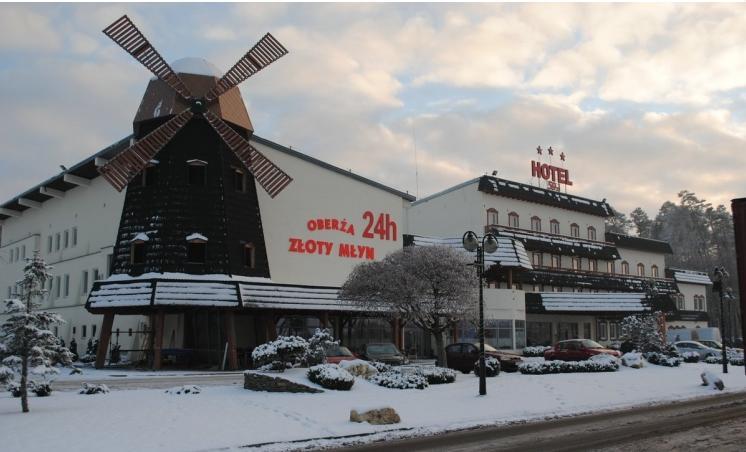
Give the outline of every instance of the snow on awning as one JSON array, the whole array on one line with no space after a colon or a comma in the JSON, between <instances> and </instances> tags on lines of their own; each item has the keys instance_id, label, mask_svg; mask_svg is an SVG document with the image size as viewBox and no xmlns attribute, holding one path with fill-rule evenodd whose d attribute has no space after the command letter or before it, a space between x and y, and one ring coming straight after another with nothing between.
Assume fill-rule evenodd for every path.
<instances>
[{"instance_id":1,"label":"snow on awning","mask_svg":"<svg viewBox=\"0 0 746 452\"><path fill-rule=\"evenodd\" d=\"M524 247L522 243L505 237L496 237L498 244L497 250L493 253L485 253L486 268L493 264L498 264L502 267L511 268L522 268L528 270L532 270L533 268ZM442 238L426 237L413 235L411 237L413 246L448 246L474 256L474 253L470 253L463 248L462 238Z\"/></svg>"},{"instance_id":2,"label":"snow on awning","mask_svg":"<svg viewBox=\"0 0 746 452\"><path fill-rule=\"evenodd\" d=\"M585 293L563 292L542 292L538 293L526 293L527 309L532 313L551 312L572 312L576 313L589 312L643 312L651 310L644 302L646 295L638 292L624 293Z\"/></svg>"},{"instance_id":3,"label":"snow on awning","mask_svg":"<svg viewBox=\"0 0 746 452\"><path fill-rule=\"evenodd\" d=\"M262 284L240 283L240 289L244 308L260 308L306 310L341 311L360 311L364 310L358 305L338 299L339 289L334 287L317 287L275 284Z\"/></svg>"},{"instance_id":4,"label":"snow on awning","mask_svg":"<svg viewBox=\"0 0 746 452\"><path fill-rule=\"evenodd\" d=\"M706 273L693 271L679 270L674 270L674 278L677 283L686 283L706 285L711 285L712 283L711 279Z\"/></svg>"},{"instance_id":5,"label":"snow on awning","mask_svg":"<svg viewBox=\"0 0 746 452\"><path fill-rule=\"evenodd\" d=\"M147 234L145 233L138 233L135 237L130 240L130 242L143 241L143 242L148 241L149 241L149 238Z\"/></svg>"},{"instance_id":6,"label":"snow on awning","mask_svg":"<svg viewBox=\"0 0 746 452\"><path fill-rule=\"evenodd\" d=\"M208 240L207 238L199 233L193 233L186 236L186 241L192 241L197 240L207 242Z\"/></svg>"}]
</instances>

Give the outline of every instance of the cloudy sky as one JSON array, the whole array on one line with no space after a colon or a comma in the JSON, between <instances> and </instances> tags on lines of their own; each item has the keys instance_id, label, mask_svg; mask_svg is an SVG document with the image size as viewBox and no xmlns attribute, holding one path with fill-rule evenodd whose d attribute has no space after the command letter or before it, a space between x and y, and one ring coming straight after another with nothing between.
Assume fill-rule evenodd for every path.
<instances>
[{"instance_id":1,"label":"cloudy sky","mask_svg":"<svg viewBox=\"0 0 746 452\"><path fill-rule=\"evenodd\" d=\"M100 30L126 12L168 61L188 56L203 56L225 71L268 30L290 50L290 54L240 86L257 134L355 172L422 197L496 168L504 178L528 183L537 144L566 152L574 193L598 199L605 198L624 213L640 205L653 215L663 201L675 199L678 191L688 189L716 204L746 195L746 43L746 5L530 5L378 4L374 5L296 4L213 4L151 5L146 4L0 5L0 83L4 106L0 111L0 199L6 200L59 171L58 164L69 166L130 133L132 119L151 74L105 37ZM420 180L415 179L415 148Z\"/></svg>"}]
</instances>

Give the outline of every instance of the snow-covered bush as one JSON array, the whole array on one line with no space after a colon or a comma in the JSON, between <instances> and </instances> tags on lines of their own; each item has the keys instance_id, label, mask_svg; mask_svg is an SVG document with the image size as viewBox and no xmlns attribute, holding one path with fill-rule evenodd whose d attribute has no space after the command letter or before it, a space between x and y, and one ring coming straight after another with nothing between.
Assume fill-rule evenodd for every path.
<instances>
[{"instance_id":1,"label":"snow-covered bush","mask_svg":"<svg viewBox=\"0 0 746 452\"><path fill-rule=\"evenodd\" d=\"M46 397L51 395L52 391L51 384L47 382L41 382L29 381L29 389L38 397Z\"/></svg>"},{"instance_id":2,"label":"snow-covered bush","mask_svg":"<svg viewBox=\"0 0 746 452\"><path fill-rule=\"evenodd\" d=\"M388 371L379 373L371 377L369 381L380 386L396 389L423 389L429 386L426 378L416 373L403 373L398 370L390 370Z\"/></svg>"},{"instance_id":3,"label":"snow-covered bush","mask_svg":"<svg viewBox=\"0 0 746 452\"><path fill-rule=\"evenodd\" d=\"M632 342L634 349L639 352L661 352L664 348L665 341L660 328L659 319L662 313L657 312L627 316L621 321L622 335L623 338Z\"/></svg>"},{"instance_id":4,"label":"snow-covered bush","mask_svg":"<svg viewBox=\"0 0 746 452\"><path fill-rule=\"evenodd\" d=\"M437 384L442 384L453 383L456 378L456 372L452 369L434 366L429 366L425 367L421 367L418 372L421 375L426 378L427 382L432 385Z\"/></svg>"},{"instance_id":5,"label":"snow-covered bush","mask_svg":"<svg viewBox=\"0 0 746 452\"><path fill-rule=\"evenodd\" d=\"M340 341L335 341L331 333L328 329L319 329L317 328L312 337L307 340L307 349L303 358L304 365L309 367L323 363L326 357L325 348L338 343Z\"/></svg>"},{"instance_id":6,"label":"snow-covered bush","mask_svg":"<svg viewBox=\"0 0 746 452\"><path fill-rule=\"evenodd\" d=\"M625 354L621 357L621 361L624 366L634 368L639 368L643 367L642 353L630 352Z\"/></svg>"},{"instance_id":7,"label":"snow-covered bush","mask_svg":"<svg viewBox=\"0 0 746 452\"><path fill-rule=\"evenodd\" d=\"M264 371L270 370L283 372L286 368L290 368L300 363L300 361L305 355L308 349L308 342L303 338L296 336L279 336L276 340L257 346L252 352L252 358L254 366Z\"/></svg>"},{"instance_id":8,"label":"snow-covered bush","mask_svg":"<svg viewBox=\"0 0 746 452\"><path fill-rule=\"evenodd\" d=\"M681 353L681 358L683 358L684 362L689 363L696 363L700 361L700 357L699 353L695 352L685 352Z\"/></svg>"},{"instance_id":9,"label":"snow-covered bush","mask_svg":"<svg viewBox=\"0 0 746 452\"><path fill-rule=\"evenodd\" d=\"M21 397L21 389L19 384L13 381L9 383L8 382L7 387L8 391L11 393L12 397L17 398Z\"/></svg>"},{"instance_id":10,"label":"snow-covered bush","mask_svg":"<svg viewBox=\"0 0 746 452\"><path fill-rule=\"evenodd\" d=\"M737 357L732 357L729 359L729 363L734 366L744 366L744 359L743 355L741 355Z\"/></svg>"},{"instance_id":11,"label":"snow-covered bush","mask_svg":"<svg viewBox=\"0 0 746 452\"><path fill-rule=\"evenodd\" d=\"M645 359L651 364L669 367L677 367L682 363L683 359L679 357L673 357L667 356L661 353L653 352L644 353Z\"/></svg>"},{"instance_id":12,"label":"snow-covered bush","mask_svg":"<svg viewBox=\"0 0 746 452\"><path fill-rule=\"evenodd\" d=\"M107 385L103 384L95 384L83 383L79 394L91 395L98 394L102 394L109 393L110 391Z\"/></svg>"},{"instance_id":13,"label":"snow-covered bush","mask_svg":"<svg viewBox=\"0 0 746 452\"><path fill-rule=\"evenodd\" d=\"M543 357L545 351L551 349L551 346L528 346L523 348L522 352L523 356L528 357Z\"/></svg>"},{"instance_id":14,"label":"snow-covered bush","mask_svg":"<svg viewBox=\"0 0 746 452\"><path fill-rule=\"evenodd\" d=\"M335 364L319 364L308 369L307 376L309 380L327 389L340 390L350 390L354 383L355 377L345 369Z\"/></svg>"},{"instance_id":15,"label":"snow-covered bush","mask_svg":"<svg viewBox=\"0 0 746 452\"><path fill-rule=\"evenodd\" d=\"M178 395L185 394L185 395L190 394L197 395L195 394L200 394L202 390L201 387L194 385L185 385L181 386L175 387L165 390L165 393Z\"/></svg>"},{"instance_id":16,"label":"snow-covered bush","mask_svg":"<svg viewBox=\"0 0 746 452\"><path fill-rule=\"evenodd\" d=\"M368 362L360 359L353 360L345 360L340 362L338 365L347 371L351 374L356 377L361 377L367 379L378 373L378 371L375 366Z\"/></svg>"},{"instance_id":17,"label":"snow-covered bush","mask_svg":"<svg viewBox=\"0 0 746 452\"><path fill-rule=\"evenodd\" d=\"M485 356L485 377L495 377L499 375L501 369L499 360L497 358L490 356ZM477 360L474 365L474 375L479 377L480 373L480 369L479 360Z\"/></svg>"},{"instance_id":18,"label":"snow-covered bush","mask_svg":"<svg viewBox=\"0 0 746 452\"><path fill-rule=\"evenodd\" d=\"M392 370L392 366L388 364L382 362L376 361L372 361L368 363L373 366L379 373L383 372L387 372L391 370Z\"/></svg>"},{"instance_id":19,"label":"snow-covered bush","mask_svg":"<svg viewBox=\"0 0 746 452\"><path fill-rule=\"evenodd\" d=\"M619 370L619 365L617 360L598 359L600 360L591 360L572 362L558 361L536 362L530 362L519 364L519 371L523 374L535 374L539 375L543 374L564 373L587 372L611 372Z\"/></svg>"}]
</instances>

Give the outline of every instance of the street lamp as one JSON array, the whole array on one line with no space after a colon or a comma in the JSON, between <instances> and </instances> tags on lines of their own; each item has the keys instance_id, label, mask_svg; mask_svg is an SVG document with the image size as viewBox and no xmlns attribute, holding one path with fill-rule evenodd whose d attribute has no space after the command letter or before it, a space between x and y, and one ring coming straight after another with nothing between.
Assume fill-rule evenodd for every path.
<instances>
[{"instance_id":1,"label":"street lamp","mask_svg":"<svg viewBox=\"0 0 746 452\"><path fill-rule=\"evenodd\" d=\"M728 364L728 360L724 338L724 294L725 290L724 285L729 275L726 269L721 266L716 266L713 273L713 291L719 293L720 299L720 331L721 335L722 357L721 357L723 369L723 373L728 373L727 364Z\"/></svg>"},{"instance_id":2,"label":"street lamp","mask_svg":"<svg viewBox=\"0 0 746 452\"><path fill-rule=\"evenodd\" d=\"M463 246L468 252L477 252L476 262L479 285L479 325L478 330L480 347L479 358L479 395L486 395L486 369L484 347L485 340L484 325L484 310L483 287L484 259L484 253L493 253L497 250L498 244L497 240L494 235L488 233L483 236L481 242L476 234L472 231L468 231L463 235L462 242Z\"/></svg>"}]
</instances>

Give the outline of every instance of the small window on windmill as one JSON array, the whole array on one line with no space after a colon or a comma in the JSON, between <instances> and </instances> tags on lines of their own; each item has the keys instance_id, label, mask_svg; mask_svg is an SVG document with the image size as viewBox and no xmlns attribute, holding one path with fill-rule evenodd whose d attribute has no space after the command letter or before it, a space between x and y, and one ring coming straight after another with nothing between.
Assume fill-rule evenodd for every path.
<instances>
[{"instance_id":1,"label":"small window on windmill","mask_svg":"<svg viewBox=\"0 0 746 452\"><path fill-rule=\"evenodd\" d=\"M205 263L206 259L206 247L208 239L199 233L194 233L186 236L187 244L187 262L192 263Z\"/></svg>"},{"instance_id":2,"label":"small window on windmill","mask_svg":"<svg viewBox=\"0 0 746 452\"><path fill-rule=\"evenodd\" d=\"M252 243L244 244L244 266L252 269L255 268L255 248Z\"/></svg>"},{"instance_id":3,"label":"small window on windmill","mask_svg":"<svg viewBox=\"0 0 746 452\"><path fill-rule=\"evenodd\" d=\"M233 178L234 188L236 192L244 193L246 189L246 177L245 172L237 168L233 168Z\"/></svg>"},{"instance_id":4,"label":"small window on windmill","mask_svg":"<svg viewBox=\"0 0 746 452\"><path fill-rule=\"evenodd\" d=\"M206 185L207 167L207 162L197 159L187 160L188 170L188 184L191 186L202 187Z\"/></svg>"},{"instance_id":5,"label":"small window on windmill","mask_svg":"<svg viewBox=\"0 0 746 452\"><path fill-rule=\"evenodd\" d=\"M131 264L141 264L145 263L146 255L146 243L150 240L146 233L139 233L131 240L130 259Z\"/></svg>"},{"instance_id":6,"label":"small window on windmill","mask_svg":"<svg viewBox=\"0 0 746 452\"><path fill-rule=\"evenodd\" d=\"M151 186L155 185L156 181L156 166L159 162L156 160L151 160L147 166L145 167L141 173L141 185L144 187Z\"/></svg>"}]
</instances>

